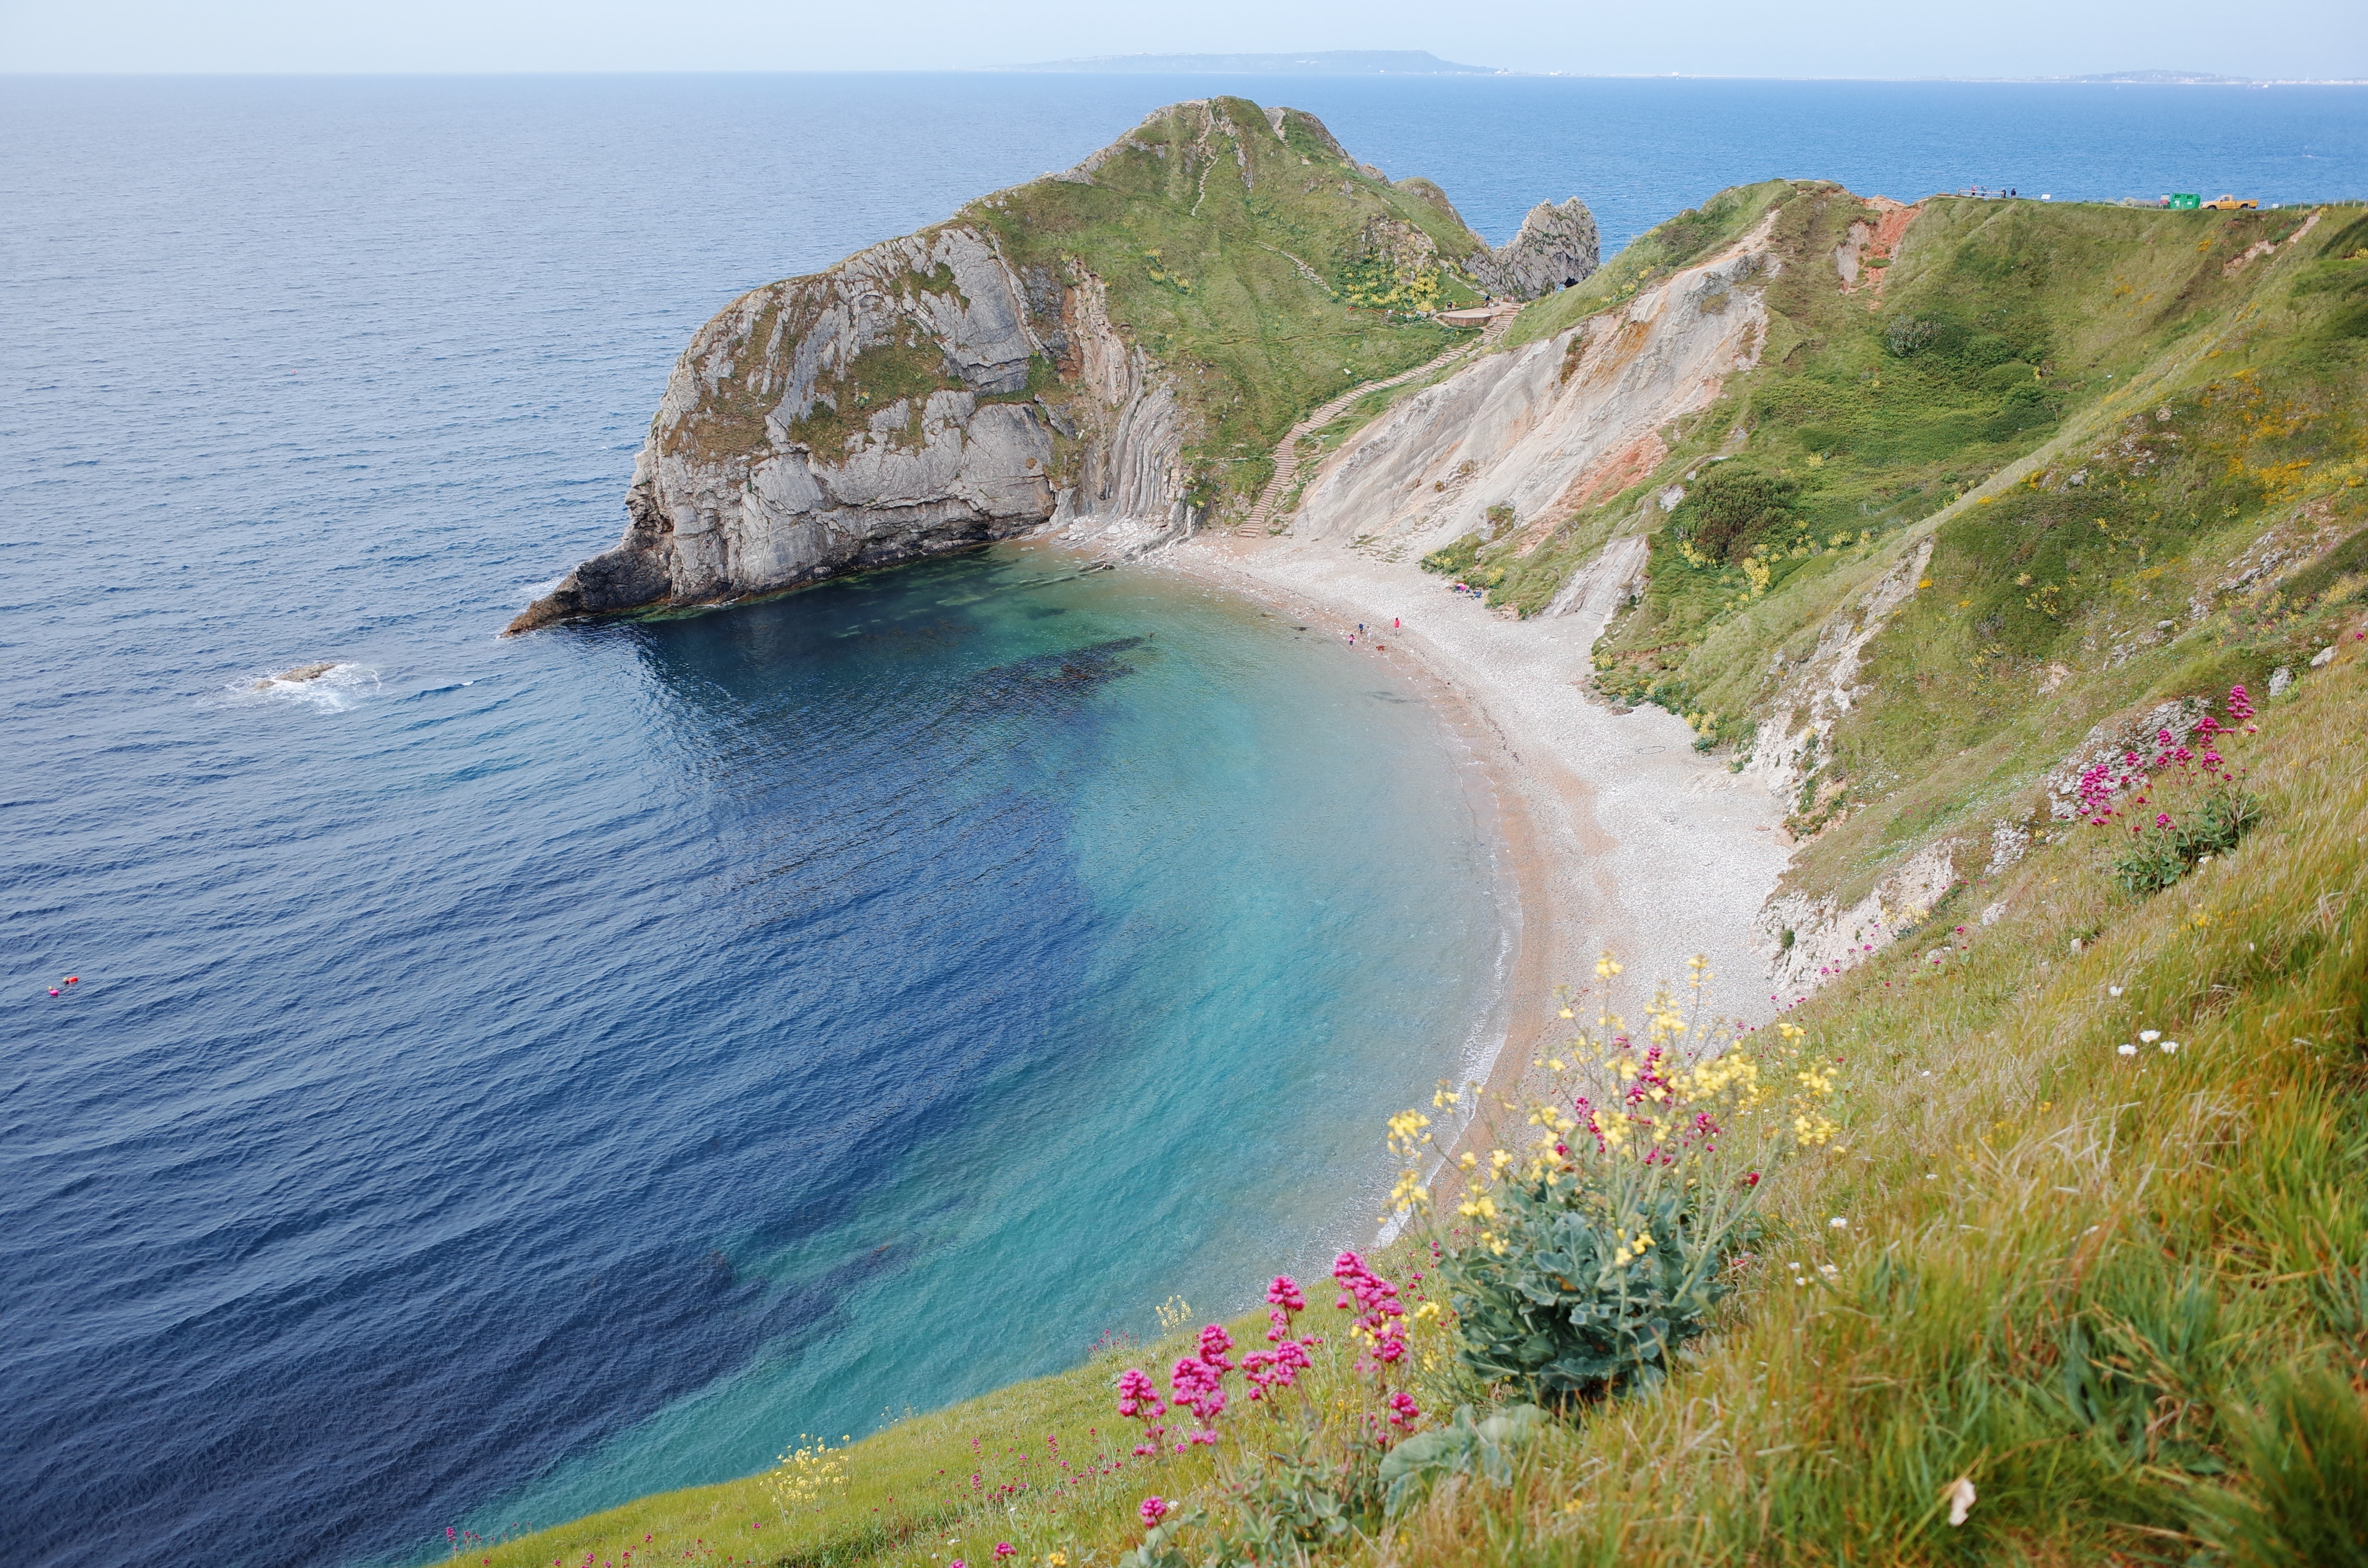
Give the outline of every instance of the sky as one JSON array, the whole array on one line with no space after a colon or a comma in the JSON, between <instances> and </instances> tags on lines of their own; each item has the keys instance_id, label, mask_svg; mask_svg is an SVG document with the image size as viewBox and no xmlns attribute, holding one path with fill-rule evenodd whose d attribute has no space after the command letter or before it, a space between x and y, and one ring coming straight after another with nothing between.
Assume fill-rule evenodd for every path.
<instances>
[{"instance_id":1,"label":"sky","mask_svg":"<svg viewBox=\"0 0 2368 1568\"><path fill-rule=\"evenodd\" d=\"M1552 0L1201 0L1188 6L1151 6L1131 0L894 0L888 5L796 0L0 0L0 73L417 73L949 70L1091 55L1177 51L1424 49L1452 60L1530 72L1815 77L2032 76L2164 68L2269 78L2368 78L2368 3L2356 0L1997 0L1977 6L1937 6L1907 0L1691 0L1681 6Z\"/></svg>"}]
</instances>

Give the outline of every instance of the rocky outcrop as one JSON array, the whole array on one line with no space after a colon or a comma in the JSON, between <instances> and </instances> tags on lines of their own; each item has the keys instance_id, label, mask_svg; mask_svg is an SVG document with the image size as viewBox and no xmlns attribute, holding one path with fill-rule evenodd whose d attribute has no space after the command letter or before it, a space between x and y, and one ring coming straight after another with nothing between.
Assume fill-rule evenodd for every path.
<instances>
[{"instance_id":1,"label":"rocky outcrop","mask_svg":"<svg viewBox=\"0 0 2368 1568\"><path fill-rule=\"evenodd\" d=\"M1748 240L1555 336L1485 358L1469 369L1409 398L1347 442L1312 482L1291 525L1292 533L1308 538L1370 539L1419 552L1473 532L1499 533L1490 509L1509 506L1516 528L1537 530L1647 474L1667 453L1658 430L1671 419L1709 406L1719 396L1725 378L1755 364L1768 319L1759 286L1767 267L1765 225Z\"/></svg>"},{"instance_id":2,"label":"rocky outcrop","mask_svg":"<svg viewBox=\"0 0 2368 1568\"><path fill-rule=\"evenodd\" d=\"M677 360L634 470L622 540L579 566L511 623L518 631L586 614L768 595L842 574L975 545L1045 526L1128 554L1188 533L1214 497L1247 504L1227 483L1258 437L1339 387L1334 367L1351 358L1409 364L1436 354L1436 331L1409 312L1378 307L1343 320L1338 288L1292 247L1386 292L1429 267L1431 282L1481 245L1440 196L1401 190L1345 153L1321 123L1299 112L1223 97L1169 107L1075 168L973 202L955 222L866 249L824 272L751 290L701 328ZM1307 348L1278 364L1271 344L1328 341L1354 348Z\"/></svg>"},{"instance_id":3,"label":"rocky outcrop","mask_svg":"<svg viewBox=\"0 0 2368 1568\"><path fill-rule=\"evenodd\" d=\"M958 224L870 248L824 274L753 290L705 326L678 360L637 464L627 501L629 526L619 546L584 563L513 623L513 631L586 613L775 592L825 577L1006 537L1064 515L1073 522L1147 517L1172 523L1178 507L1173 471L1181 435L1177 401L1141 355L1110 329L1095 278L1023 280L1004 264L990 236ZM1028 390L1063 350L1079 372L1060 409ZM1030 325L1030 287L1058 330L1052 345ZM1058 476L1064 446L1075 477Z\"/></svg>"},{"instance_id":4,"label":"rocky outcrop","mask_svg":"<svg viewBox=\"0 0 2368 1568\"><path fill-rule=\"evenodd\" d=\"M1575 197L1558 205L1543 201L1528 213L1515 239L1504 247L1476 253L1464 260L1464 271L1493 295L1526 301L1574 285L1594 274L1600 264L1600 238L1596 222L1584 203Z\"/></svg>"}]
</instances>

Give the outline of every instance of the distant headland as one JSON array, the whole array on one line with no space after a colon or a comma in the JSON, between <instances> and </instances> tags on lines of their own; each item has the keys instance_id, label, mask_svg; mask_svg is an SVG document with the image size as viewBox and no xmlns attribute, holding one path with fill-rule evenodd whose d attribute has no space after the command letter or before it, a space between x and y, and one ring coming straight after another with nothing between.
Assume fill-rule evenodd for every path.
<instances>
[{"instance_id":1,"label":"distant headland","mask_svg":"<svg viewBox=\"0 0 2368 1568\"><path fill-rule=\"evenodd\" d=\"M1426 51L1338 50L1310 52L1142 54L1091 57L990 67L1001 71L1115 74L1227 73L1277 74L1433 74L1493 75L1508 74L1497 67L1447 62Z\"/></svg>"}]
</instances>

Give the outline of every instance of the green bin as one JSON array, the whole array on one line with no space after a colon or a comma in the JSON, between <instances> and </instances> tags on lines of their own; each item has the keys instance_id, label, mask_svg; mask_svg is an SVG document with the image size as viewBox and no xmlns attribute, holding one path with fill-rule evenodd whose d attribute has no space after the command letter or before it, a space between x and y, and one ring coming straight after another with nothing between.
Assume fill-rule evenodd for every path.
<instances>
[{"instance_id":1,"label":"green bin","mask_svg":"<svg viewBox=\"0 0 2368 1568\"><path fill-rule=\"evenodd\" d=\"M2192 193L2175 193L2168 197L2168 208L2176 210L2198 210L2201 207L2201 194Z\"/></svg>"}]
</instances>

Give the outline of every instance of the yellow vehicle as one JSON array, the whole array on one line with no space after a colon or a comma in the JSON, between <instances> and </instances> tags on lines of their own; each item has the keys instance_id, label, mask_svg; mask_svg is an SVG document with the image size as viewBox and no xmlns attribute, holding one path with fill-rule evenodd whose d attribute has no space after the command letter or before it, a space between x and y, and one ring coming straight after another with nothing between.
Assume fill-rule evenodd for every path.
<instances>
[{"instance_id":1,"label":"yellow vehicle","mask_svg":"<svg viewBox=\"0 0 2368 1568\"><path fill-rule=\"evenodd\" d=\"M2258 210L2260 203L2255 199L2241 199L2225 193L2220 199L2201 204L2203 209L2220 210Z\"/></svg>"}]
</instances>

